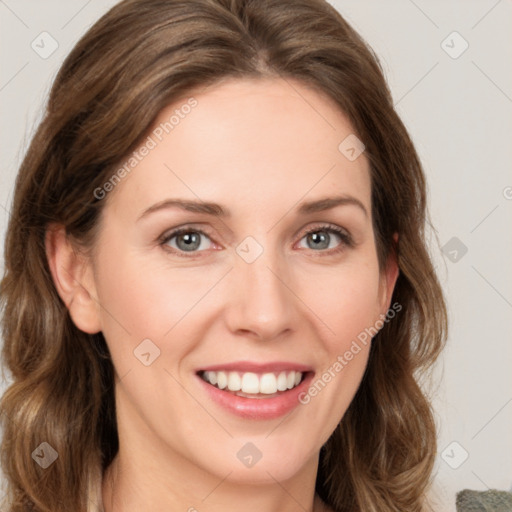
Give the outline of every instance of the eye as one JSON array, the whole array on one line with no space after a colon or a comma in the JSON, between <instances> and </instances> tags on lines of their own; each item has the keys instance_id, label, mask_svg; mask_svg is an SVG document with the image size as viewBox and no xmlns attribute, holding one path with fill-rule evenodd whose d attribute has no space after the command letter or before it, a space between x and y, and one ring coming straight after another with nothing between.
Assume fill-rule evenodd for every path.
<instances>
[{"instance_id":1,"label":"eye","mask_svg":"<svg viewBox=\"0 0 512 512\"><path fill-rule=\"evenodd\" d=\"M354 245L350 234L343 229L335 225L325 224L310 229L302 236L301 241L305 239L307 243L312 242L306 247L316 252L331 254L339 252ZM174 230L162 236L159 240L160 245L171 252L181 257L193 257L197 253L209 248L203 243L202 236L211 242L210 236L202 230L191 226L185 226ZM337 246L333 248L330 244L336 237L339 241ZM190 256L185 254L190 252Z\"/></svg>"},{"instance_id":2,"label":"eye","mask_svg":"<svg viewBox=\"0 0 512 512\"><path fill-rule=\"evenodd\" d=\"M320 248L321 252L336 253L343 250L347 247L353 247L353 241L350 235L346 231L339 227L331 224L326 224L311 229L306 232L301 240L306 238L306 243L312 241L307 248L313 247L316 253ZM333 248L331 245L333 238L332 234L342 242L338 244L338 246ZM323 249L334 249L326 251Z\"/></svg>"},{"instance_id":3,"label":"eye","mask_svg":"<svg viewBox=\"0 0 512 512\"><path fill-rule=\"evenodd\" d=\"M210 239L206 233L200 229L188 227L179 228L164 236L160 242L163 245L169 246L174 250L174 252L181 256L180 252L197 252L198 249L205 249L201 241L201 237L203 236ZM175 245L171 244L172 240L176 239Z\"/></svg>"}]
</instances>

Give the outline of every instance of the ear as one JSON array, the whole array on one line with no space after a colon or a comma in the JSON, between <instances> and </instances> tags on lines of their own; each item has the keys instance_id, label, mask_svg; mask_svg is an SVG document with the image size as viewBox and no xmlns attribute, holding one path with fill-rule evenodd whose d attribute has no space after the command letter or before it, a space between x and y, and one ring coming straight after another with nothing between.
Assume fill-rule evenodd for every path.
<instances>
[{"instance_id":1,"label":"ear","mask_svg":"<svg viewBox=\"0 0 512 512\"><path fill-rule=\"evenodd\" d=\"M381 276L379 290L380 294L380 313L386 315L391 304L392 296L399 273L397 257L398 233L394 233L393 237L394 243L387 260L385 268Z\"/></svg>"},{"instance_id":2,"label":"ear","mask_svg":"<svg viewBox=\"0 0 512 512\"><path fill-rule=\"evenodd\" d=\"M64 226L51 225L46 231L45 244L46 253L52 277L58 293L66 306L74 323L79 330L92 334L99 332L101 328L99 309L99 304L96 299L96 288L91 263L73 244L67 235Z\"/></svg>"}]
</instances>

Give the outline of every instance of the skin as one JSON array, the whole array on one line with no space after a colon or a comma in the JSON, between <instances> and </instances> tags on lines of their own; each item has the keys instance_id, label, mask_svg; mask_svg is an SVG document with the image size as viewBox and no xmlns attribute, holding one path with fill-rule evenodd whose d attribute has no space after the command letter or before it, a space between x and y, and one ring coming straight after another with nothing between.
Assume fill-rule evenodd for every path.
<instances>
[{"instance_id":1,"label":"skin","mask_svg":"<svg viewBox=\"0 0 512 512\"><path fill-rule=\"evenodd\" d=\"M277 512L327 510L314 493L319 451L342 418L359 385L366 366L370 345L365 346L307 405L298 405L288 417L271 420L247 420L234 415L209 400L194 372L202 366L238 361L293 361L313 366L317 378L348 350L359 333L376 322L388 310L398 271L395 260L390 259L384 272L379 271L372 221L370 173L365 154L350 162L338 149L340 142L355 131L331 99L295 81L278 79L252 80L231 79L193 94L199 104L106 196L100 229L92 257L81 256L59 228L48 233L47 251L55 283L77 327L86 332L103 332L116 367L116 397L120 450L102 481L105 512L190 510L218 512L235 510ZM232 216L224 219L170 208L156 211L138 220L144 210L167 198L178 198L218 202L231 210ZM295 210L300 202L343 194L358 199L366 210L350 204L300 217ZM184 225L208 232L190 258L176 238L161 245L159 236ZM331 223L351 233L353 247L329 231L330 243L318 248L305 231L316 226L325 237L323 223ZM134 355L134 349L147 337L159 348L161 355L146 367ZM235 250L247 236L253 237L264 251L253 263L247 263ZM235 455L249 441L257 446L263 458L249 469ZM187 101L188 96L161 111L156 127Z\"/></svg>"}]
</instances>

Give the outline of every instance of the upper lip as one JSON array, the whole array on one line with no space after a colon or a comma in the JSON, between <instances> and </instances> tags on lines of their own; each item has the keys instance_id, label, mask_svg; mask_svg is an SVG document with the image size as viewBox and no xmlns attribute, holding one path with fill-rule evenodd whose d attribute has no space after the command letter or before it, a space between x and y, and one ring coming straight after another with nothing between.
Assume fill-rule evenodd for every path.
<instances>
[{"instance_id":1,"label":"upper lip","mask_svg":"<svg viewBox=\"0 0 512 512\"><path fill-rule=\"evenodd\" d=\"M298 371L303 373L308 372L313 370L311 366L293 362L279 361L261 363L246 361L237 361L235 362L225 363L207 366L199 368L196 372L207 371L237 371L242 372L265 373L285 371Z\"/></svg>"}]
</instances>

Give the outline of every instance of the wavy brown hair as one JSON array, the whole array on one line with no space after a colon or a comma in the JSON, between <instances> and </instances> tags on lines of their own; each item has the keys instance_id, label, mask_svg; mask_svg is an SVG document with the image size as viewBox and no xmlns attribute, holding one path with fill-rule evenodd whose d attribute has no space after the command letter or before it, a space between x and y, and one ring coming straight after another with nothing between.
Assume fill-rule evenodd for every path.
<instances>
[{"instance_id":1,"label":"wavy brown hair","mask_svg":"<svg viewBox=\"0 0 512 512\"><path fill-rule=\"evenodd\" d=\"M348 117L359 138L364 142L371 173L373 219L377 251L381 270L390 252L395 250L400 272L392 298L402 306L398 320L387 322L372 343L367 369L356 395L339 425L321 450L315 491L337 512L424 511L436 453L436 426L427 393L418 379L430 371L445 342L447 326L445 301L428 252L425 231L428 221L425 175L410 137L394 109L392 98L376 55L333 7L321 0L125 0L114 7L89 29L65 60L53 84L43 120L33 138L19 170L5 244L5 272L1 285L3 361L13 380L1 400L3 435L0 455L8 491L3 511L80 512L97 510L101 497L101 478L118 451L112 360L102 334L89 335L76 328L54 286L45 251L45 234L52 223L64 225L70 238L92 248L101 210L108 198L99 201L92 192L110 178L114 169L141 143L160 111L177 98L228 77L296 79L331 97ZM45 440L60 455L48 469L42 469L30 455ZM399 233L398 245L393 242L393 233Z\"/></svg>"}]
</instances>

